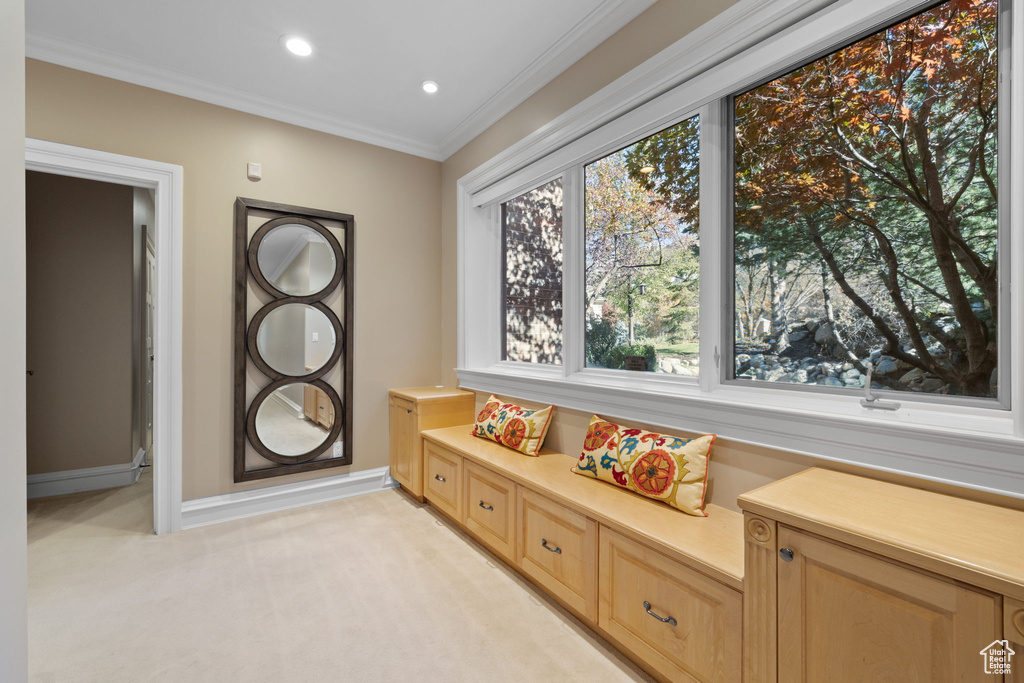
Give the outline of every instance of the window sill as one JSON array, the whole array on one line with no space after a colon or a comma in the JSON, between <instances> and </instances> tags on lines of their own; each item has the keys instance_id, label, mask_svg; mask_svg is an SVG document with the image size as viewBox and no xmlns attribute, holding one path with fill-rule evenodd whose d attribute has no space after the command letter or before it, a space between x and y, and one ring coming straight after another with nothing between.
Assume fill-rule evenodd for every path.
<instances>
[{"instance_id":1,"label":"window sill","mask_svg":"<svg viewBox=\"0 0 1024 683\"><path fill-rule=\"evenodd\" d=\"M484 369L458 369L458 378L464 388L550 403L563 407L685 431L714 433L729 440L770 447L814 457L954 484L1024 499L1024 439L1013 435L1012 415L1004 410L919 403L902 396L884 396L903 403L901 410L892 413L867 410L859 405L859 396L807 394L784 390L725 385L703 394L694 378L652 375L640 381L621 372L587 370L565 377L560 366L542 374L527 374L499 365Z\"/></svg>"}]
</instances>

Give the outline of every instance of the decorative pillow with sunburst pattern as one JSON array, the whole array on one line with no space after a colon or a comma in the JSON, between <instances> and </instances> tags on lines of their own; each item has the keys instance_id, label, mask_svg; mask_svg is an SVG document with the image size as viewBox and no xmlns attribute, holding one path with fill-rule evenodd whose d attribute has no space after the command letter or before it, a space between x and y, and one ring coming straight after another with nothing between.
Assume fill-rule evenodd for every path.
<instances>
[{"instance_id":1,"label":"decorative pillow with sunburst pattern","mask_svg":"<svg viewBox=\"0 0 1024 683\"><path fill-rule=\"evenodd\" d=\"M579 474L596 478L668 504L686 513L698 516L707 516L703 509L710 451L716 435L705 435L688 439L641 430L625 428L595 415L591 420L579 460L572 470Z\"/></svg>"},{"instance_id":2,"label":"decorative pillow with sunburst pattern","mask_svg":"<svg viewBox=\"0 0 1024 683\"><path fill-rule=\"evenodd\" d=\"M502 401L492 395L477 416L472 435L488 439L530 456L538 456L549 426L554 406L549 406L536 410L527 410L515 404Z\"/></svg>"}]
</instances>

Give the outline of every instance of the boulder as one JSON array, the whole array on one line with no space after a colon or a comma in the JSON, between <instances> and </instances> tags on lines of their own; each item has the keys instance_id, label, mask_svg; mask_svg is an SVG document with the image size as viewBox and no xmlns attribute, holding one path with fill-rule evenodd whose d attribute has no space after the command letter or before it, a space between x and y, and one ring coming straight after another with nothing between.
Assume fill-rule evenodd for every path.
<instances>
[{"instance_id":1,"label":"boulder","mask_svg":"<svg viewBox=\"0 0 1024 683\"><path fill-rule=\"evenodd\" d=\"M874 374L879 375L886 375L894 373L898 371L899 367L897 362L888 358L883 358L877 362L874 368Z\"/></svg>"},{"instance_id":2,"label":"boulder","mask_svg":"<svg viewBox=\"0 0 1024 683\"><path fill-rule=\"evenodd\" d=\"M903 384L907 385L916 384L920 384L925 379L925 372L919 368L916 368L904 374L899 380Z\"/></svg>"},{"instance_id":3,"label":"boulder","mask_svg":"<svg viewBox=\"0 0 1024 683\"><path fill-rule=\"evenodd\" d=\"M921 385L922 392L935 393L945 389L946 383L941 379L934 377L929 377L924 379Z\"/></svg>"},{"instance_id":4,"label":"boulder","mask_svg":"<svg viewBox=\"0 0 1024 683\"><path fill-rule=\"evenodd\" d=\"M824 344L833 339L833 332L831 326L827 323L821 325L817 329L814 336L814 340L816 344Z\"/></svg>"},{"instance_id":5,"label":"boulder","mask_svg":"<svg viewBox=\"0 0 1024 683\"><path fill-rule=\"evenodd\" d=\"M789 333L789 342L797 342L802 341L808 337L809 333L806 329L799 329Z\"/></svg>"},{"instance_id":6,"label":"boulder","mask_svg":"<svg viewBox=\"0 0 1024 683\"><path fill-rule=\"evenodd\" d=\"M819 328L820 324L817 320L810 320L805 323L805 328L810 332L814 333Z\"/></svg>"},{"instance_id":7,"label":"boulder","mask_svg":"<svg viewBox=\"0 0 1024 683\"><path fill-rule=\"evenodd\" d=\"M819 383L825 386L840 387L845 386L844 382L836 378L832 377L828 377L824 379L819 381Z\"/></svg>"}]
</instances>

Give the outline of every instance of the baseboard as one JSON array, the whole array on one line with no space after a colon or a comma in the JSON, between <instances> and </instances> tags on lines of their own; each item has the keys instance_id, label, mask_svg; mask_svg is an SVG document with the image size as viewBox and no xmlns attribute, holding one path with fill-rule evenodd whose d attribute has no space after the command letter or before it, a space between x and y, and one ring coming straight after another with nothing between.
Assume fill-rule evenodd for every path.
<instances>
[{"instance_id":1,"label":"baseboard","mask_svg":"<svg viewBox=\"0 0 1024 683\"><path fill-rule=\"evenodd\" d=\"M182 502L182 528L186 529L324 502L396 488L399 484L391 477L388 466L375 469L247 491L225 494Z\"/></svg>"},{"instance_id":2,"label":"baseboard","mask_svg":"<svg viewBox=\"0 0 1024 683\"><path fill-rule=\"evenodd\" d=\"M275 399L287 410L295 413L300 420L304 417L304 412L303 407L297 404L279 391L275 391L270 395Z\"/></svg>"},{"instance_id":3,"label":"baseboard","mask_svg":"<svg viewBox=\"0 0 1024 683\"><path fill-rule=\"evenodd\" d=\"M29 499L126 486L137 482L141 474L141 467L147 452L140 448L131 463L40 474L27 475L27 495Z\"/></svg>"}]
</instances>

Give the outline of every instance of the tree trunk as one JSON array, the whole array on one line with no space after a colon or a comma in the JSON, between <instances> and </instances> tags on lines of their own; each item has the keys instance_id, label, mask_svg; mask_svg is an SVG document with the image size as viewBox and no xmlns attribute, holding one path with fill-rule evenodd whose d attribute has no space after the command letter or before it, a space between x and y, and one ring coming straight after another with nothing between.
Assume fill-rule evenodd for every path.
<instances>
[{"instance_id":1,"label":"tree trunk","mask_svg":"<svg viewBox=\"0 0 1024 683\"><path fill-rule=\"evenodd\" d=\"M768 263L768 274L772 305L771 310L771 348L773 353L780 354L789 348L788 329L788 314L786 310L786 293L787 283L777 276L777 262L771 258Z\"/></svg>"}]
</instances>

